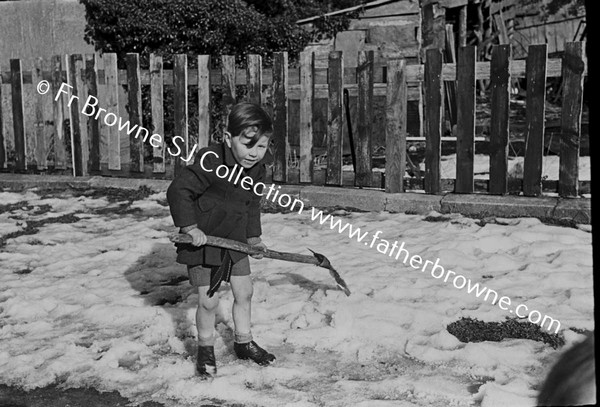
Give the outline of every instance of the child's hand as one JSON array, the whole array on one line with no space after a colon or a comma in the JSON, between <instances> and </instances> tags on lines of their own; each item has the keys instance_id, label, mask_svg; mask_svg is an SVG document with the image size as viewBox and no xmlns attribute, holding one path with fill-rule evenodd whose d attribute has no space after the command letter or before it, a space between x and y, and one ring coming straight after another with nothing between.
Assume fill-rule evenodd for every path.
<instances>
[{"instance_id":1,"label":"child's hand","mask_svg":"<svg viewBox=\"0 0 600 407\"><path fill-rule=\"evenodd\" d=\"M253 244L252 247L260 250L265 251L267 250L267 246L262 242L258 242L260 243ZM256 259L261 259L263 258L263 254L259 253L255 254L252 254L251 256Z\"/></svg>"},{"instance_id":2,"label":"child's hand","mask_svg":"<svg viewBox=\"0 0 600 407\"><path fill-rule=\"evenodd\" d=\"M188 234L192 237L193 241L192 240L192 245L197 246L201 246L206 244L207 240L205 233L201 230L197 228L194 228L186 232Z\"/></svg>"}]
</instances>

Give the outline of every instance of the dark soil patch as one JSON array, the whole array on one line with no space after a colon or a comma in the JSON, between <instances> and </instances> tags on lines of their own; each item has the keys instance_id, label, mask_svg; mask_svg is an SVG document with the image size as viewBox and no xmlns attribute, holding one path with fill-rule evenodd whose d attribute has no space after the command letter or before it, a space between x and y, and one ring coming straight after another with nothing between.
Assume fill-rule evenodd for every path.
<instances>
[{"instance_id":1,"label":"dark soil patch","mask_svg":"<svg viewBox=\"0 0 600 407\"><path fill-rule=\"evenodd\" d=\"M122 397L117 391L102 393L93 388L73 389L62 390L52 386L26 391L13 387L0 384L0 407L110 407L122 407L131 406L132 401ZM164 404L153 402L146 402L138 405L141 407L165 407Z\"/></svg>"},{"instance_id":2,"label":"dark soil patch","mask_svg":"<svg viewBox=\"0 0 600 407\"><path fill-rule=\"evenodd\" d=\"M63 223L67 224L79 222L80 218L72 214L66 214L66 215L38 220L31 220L27 221L27 226L22 230L10 233L6 235L0 237L0 248L4 246L9 238L10 239L25 235L31 235L35 234L39 232L39 228L47 224L56 223Z\"/></svg>"},{"instance_id":3,"label":"dark soil patch","mask_svg":"<svg viewBox=\"0 0 600 407\"><path fill-rule=\"evenodd\" d=\"M557 334L550 334L542 332L539 325L528 322L520 322L515 318L507 320L503 322L485 322L474 319L462 317L459 321L448 324L447 331L453 335L462 342L473 342L492 341L499 342L505 339L529 339L546 343L555 349L564 345L564 338Z\"/></svg>"}]
</instances>

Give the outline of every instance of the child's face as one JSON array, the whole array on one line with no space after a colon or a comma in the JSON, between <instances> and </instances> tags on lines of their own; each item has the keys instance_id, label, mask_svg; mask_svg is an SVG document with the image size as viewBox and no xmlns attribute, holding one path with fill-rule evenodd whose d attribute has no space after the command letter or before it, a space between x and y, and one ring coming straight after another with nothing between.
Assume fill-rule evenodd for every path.
<instances>
[{"instance_id":1,"label":"child's face","mask_svg":"<svg viewBox=\"0 0 600 407\"><path fill-rule=\"evenodd\" d=\"M230 148L236 160L245 168L250 168L263 159L264 155L266 154L269 142L269 136L265 135L261 136L255 144L251 147L247 147L256 133L253 131L244 131L240 136L232 137L230 133L225 132L225 141Z\"/></svg>"}]
</instances>

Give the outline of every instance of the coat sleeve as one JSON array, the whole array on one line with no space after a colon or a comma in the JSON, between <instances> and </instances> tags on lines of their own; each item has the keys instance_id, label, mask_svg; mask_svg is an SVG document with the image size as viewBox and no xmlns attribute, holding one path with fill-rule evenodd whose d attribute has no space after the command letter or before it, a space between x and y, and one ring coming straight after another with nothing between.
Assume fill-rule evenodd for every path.
<instances>
[{"instance_id":1,"label":"coat sleeve","mask_svg":"<svg viewBox=\"0 0 600 407\"><path fill-rule=\"evenodd\" d=\"M252 199L249 206L248 217L247 229L246 234L247 238L260 237L262 234L260 209L262 196L257 195L254 193L252 193ZM263 182L265 177L265 172L267 171L263 167L254 182Z\"/></svg>"},{"instance_id":2,"label":"coat sleeve","mask_svg":"<svg viewBox=\"0 0 600 407\"><path fill-rule=\"evenodd\" d=\"M196 202L200 196L204 193L211 183L210 175L198 164L194 164L183 169L181 173L174 179L168 188L167 193L167 198L171 215L176 227L184 227L194 225L196 221Z\"/></svg>"}]
</instances>

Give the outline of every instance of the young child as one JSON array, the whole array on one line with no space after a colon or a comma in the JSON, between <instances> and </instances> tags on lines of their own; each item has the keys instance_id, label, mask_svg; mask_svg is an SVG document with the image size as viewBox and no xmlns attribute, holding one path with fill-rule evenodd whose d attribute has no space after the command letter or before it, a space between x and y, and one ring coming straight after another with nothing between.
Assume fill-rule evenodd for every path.
<instances>
[{"instance_id":1,"label":"young child","mask_svg":"<svg viewBox=\"0 0 600 407\"><path fill-rule=\"evenodd\" d=\"M263 109L256 105L248 103L240 103L233 107L229 116L227 129L224 133L224 143L210 146L199 151L194 164L186 167L173 181L166 192L174 225L181 228L179 232L189 234L194 242L190 245L177 244L177 262L187 265L190 283L198 289L199 301L196 316L198 339L197 373L205 379L216 374L214 347L216 337L215 326L215 315L219 302L218 296L213 296L222 281L230 282L234 300L232 314L235 327L234 350L239 359L250 359L261 365L269 365L276 357L253 342L251 331L251 301L253 290L248 256L244 253L206 246L206 235L228 238L267 249L261 241L260 204L261 190L254 187L265 177L265 164L273 158L268 151L269 142L273 131L271 119ZM236 183L227 175L226 169L237 172L242 171L241 179L246 182ZM252 257L262 258L260 254Z\"/></svg>"}]
</instances>

